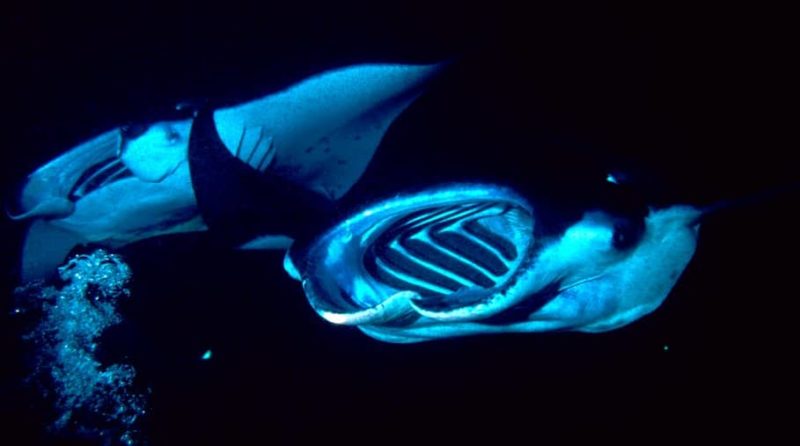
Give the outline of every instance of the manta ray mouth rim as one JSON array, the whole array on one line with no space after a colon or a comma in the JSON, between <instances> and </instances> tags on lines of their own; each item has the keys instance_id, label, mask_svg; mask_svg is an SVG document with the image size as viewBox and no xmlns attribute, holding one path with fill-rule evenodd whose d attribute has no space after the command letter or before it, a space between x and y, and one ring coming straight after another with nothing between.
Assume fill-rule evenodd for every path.
<instances>
[{"instance_id":1,"label":"manta ray mouth rim","mask_svg":"<svg viewBox=\"0 0 800 446\"><path fill-rule=\"evenodd\" d=\"M425 312L472 305L501 298L503 291L512 285L530 258L533 245L533 209L525 199L510 189L496 185L480 183L457 183L416 193L396 196L364 208L322 235L305 251L300 262L292 259L293 266L297 266L305 293L313 309L329 322L350 325L379 325L408 323L425 316ZM438 249L452 253L451 248L460 249L449 237L463 244L474 243L452 262L430 266L438 260L431 252L414 268L398 271L380 264L377 273L375 264L385 260L396 260L384 251L398 239L417 242L423 238ZM496 234L498 227L482 233L483 239L456 228L473 224L477 221L502 223L510 218L522 221L507 240ZM452 288L471 280L483 286ZM494 255L490 255L486 245L495 246ZM415 251L416 261L423 251Z\"/></svg>"}]
</instances>

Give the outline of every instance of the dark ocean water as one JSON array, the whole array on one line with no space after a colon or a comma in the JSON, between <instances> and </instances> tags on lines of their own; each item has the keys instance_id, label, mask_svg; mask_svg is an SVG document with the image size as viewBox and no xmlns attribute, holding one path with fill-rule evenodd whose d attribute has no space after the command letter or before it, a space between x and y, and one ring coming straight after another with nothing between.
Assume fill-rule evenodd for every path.
<instances>
[{"instance_id":1,"label":"dark ocean water","mask_svg":"<svg viewBox=\"0 0 800 446\"><path fill-rule=\"evenodd\" d=\"M188 100L230 104L258 97L326 69L362 62L429 63L456 57L455 62L391 127L366 175L341 204L341 211L397 192L455 181L493 181L513 187L550 212L545 218L569 220L599 199L595 190L609 169L625 170L645 196L663 202L709 203L797 182L789 116L780 104L788 101L788 32L778 12L706 8L594 6L576 4L522 9L394 2L365 8L348 5L171 6L82 8L15 5L3 12L3 63L6 78L2 187L7 194L37 166L86 138L123 122L155 119L178 102ZM480 337L410 345L381 344L352 329L329 325L311 310L299 286L282 271L282 253L224 251L205 236L182 236L141 242L121 252L134 271L133 296L122 309L126 320L105 336L103 359L135 365L140 387L152 390L144 431L151 444L281 444L318 441L367 443L406 440L424 444L439 440L473 442L487 435L499 442L573 443L581 439L646 442L781 437L792 418L777 406L795 391L793 308L798 294L794 285L800 241L794 216L799 197L791 194L712 218L702 229L697 255L659 311L623 329L595 336L569 333ZM0 444L95 444L88 440L56 437L44 433L51 413L33 389L20 384L26 373L26 346L19 338L23 323L10 316L23 227L2 219L2 366L0 372ZM199 360L207 348L214 351L211 361Z\"/></svg>"}]
</instances>

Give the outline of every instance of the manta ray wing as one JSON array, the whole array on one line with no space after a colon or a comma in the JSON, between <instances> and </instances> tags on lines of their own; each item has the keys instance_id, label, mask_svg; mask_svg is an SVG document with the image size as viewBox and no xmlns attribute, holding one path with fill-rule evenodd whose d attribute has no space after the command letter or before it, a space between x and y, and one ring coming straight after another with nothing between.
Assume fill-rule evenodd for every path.
<instances>
[{"instance_id":1,"label":"manta ray wing","mask_svg":"<svg viewBox=\"0 0 800 446\"><path fill-rule=\"evenodd\" d=\"M345 194L363 173L391 123L421 93L422 85L440 70L442 64L428 65L367 64L348 67L323 73L265 98L232 108L220 110L215 113L216 126L223 142L241 159L256 169L263 170L268 161L271 172L335 200Z\"/></svg>"}]
</instances>

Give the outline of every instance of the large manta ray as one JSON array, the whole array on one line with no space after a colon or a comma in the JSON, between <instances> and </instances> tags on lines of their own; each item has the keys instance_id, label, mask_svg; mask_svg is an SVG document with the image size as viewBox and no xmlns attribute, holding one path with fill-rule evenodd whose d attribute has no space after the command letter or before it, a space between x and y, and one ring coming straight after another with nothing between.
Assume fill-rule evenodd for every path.
<instances>
[{"instance_id":1,"label":"large manta ray","mask_svg":"<svg viewBox=\"0 0 800 446\"><path fill-rule=\"evenodd\" d=\"M435 74L440 66L360 65L324 73L263 99L215 111L204 109L187 119L111 130L49 162L30 176L20 196L17 218L32 220L23 253L22 276L26 281L48 275L76 244L91 242L115 248L147 237L219 227L228 230L232 246L288 249L284 264L288 273L300 282L315 312L332 323L356 326L371 337L388 342L411 342L485 333L567 330L600 332L626 325L655 310L665 299L694 255L701 217L709 210L686 205L647 208L640 215L624 217L601 209L587 211L581 219L557 235L539 230L536 208L516 192L491 184L450 184L407 195L399 195L363 208L338 224L329 223L330 206L352 187L365 170L389 124L420 93L422 85ZM305 222L306 232L290 229L287 222Z\"/></svg>"}]
</instances>

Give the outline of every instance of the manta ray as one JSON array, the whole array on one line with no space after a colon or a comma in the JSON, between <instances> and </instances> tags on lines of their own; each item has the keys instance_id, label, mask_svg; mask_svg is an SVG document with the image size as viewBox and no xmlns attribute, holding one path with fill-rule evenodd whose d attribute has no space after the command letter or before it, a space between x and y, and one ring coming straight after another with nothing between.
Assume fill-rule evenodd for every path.
<instances>
[{"instance_id":1,"label":"manta ray","mask_svg":"<svg viewBox=\"0 0 800 446\"><path fill-rule=\"evenodd\" d=\"M588 209L579 220L555 233L543 228L541 210L515 190L492 183L452 183L390 197L365 206L337 223L330 209L362 176L389 125L420 93L442 65L408 65L374 64L347 67L323 73L263 98L228 108L194 110L186 119L115 128L84 143L41 167L28 177L12 218L31 221L22 256L22 279L29 280L49 275L74 246L87 242L115 248L152 236L212 229L226 235L231 246L261 249L285 249L284 270L299 282L313 310L330 323L354 326L373 338L388 342L407 343L478 334L567 330L594 333L617 329L653 312L665 300L694 255L702 219L726 203L704 207L682 204L642 206L641 212L626 215L605 208ZM610 174L606 182L617 187L618 178Z\"/></svg>"},{"instance_id":2,"label":"manta ray","mask_svg":"<svg viewBox=\"0 0 800 446\"><path fill-rule=\"evenodd\" d=\"M628 324L654 311L665 299L694 255L703 210L685 204L651 209L643 216L625 217L600 210L588 210L581 219L557 235L538 230L536 208L515 191L493 184L453 184L408 195L402 195L368 206L326 232L308 247L289 249L284 266L291 276L300 281L315 312L332 323L356 326L369 336L383 341L405 343L477 334L568 330L594 333L611 330Z\"/></svg>"},{"instance_id":3,"label":"manta ray","mask_svg":"<svg viewBox=\"0 0 800 446\"><path fill-rule=\"evenodd\" d=\"M290 222L324 219L324 210L346 193L362 175L390 124L421 92L424 85L440 70L440 65L363 64L331 70L254 101L214 110L207 107L193 110L183 119L116 127L75 147L29 174L16 203L8 210L12 219L30 221L22 253L21 276L24 281L50 276L75 246L89 243L114 249L149 237L219 228L232 242L244 248L267 249L286 248L297 230Z\"/></svg>"}]
</instances>

